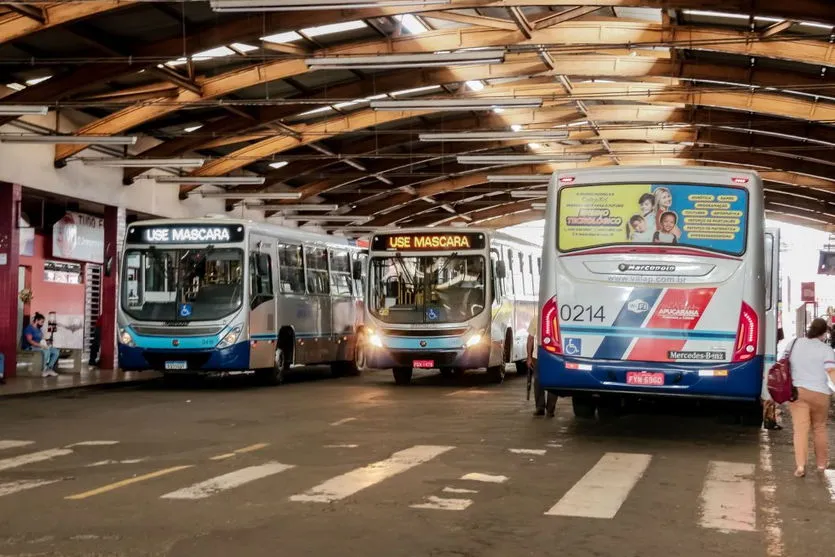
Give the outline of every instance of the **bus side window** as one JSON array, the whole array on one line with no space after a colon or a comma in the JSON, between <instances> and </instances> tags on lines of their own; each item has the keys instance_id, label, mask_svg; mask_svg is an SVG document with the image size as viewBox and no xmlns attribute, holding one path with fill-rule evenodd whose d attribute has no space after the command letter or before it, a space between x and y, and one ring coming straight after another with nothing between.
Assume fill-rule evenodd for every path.
<instances>
[{"instance_id":1,"label":"bus side window","mask_svg":"<svg viewBox=\"0 0 835 557\"><path fill-rule=\"evenodd\" d=\"M280 292L286 294L305 294L305 279L301 245L296 245L280 244L278 249L280 269Z\"/></svg>"},{"instance_id":2,"label":"bus side window","mask_svg":"<svg viewBox=\"0 0 835 557\"><path fill-rule=\"evenodd\" d=\"M270 255L261 253L252 253L250 258L251 308L254 308L273 299L274 295L273 291L272 264Z\"/></svg>"},{"instance_id":3,"label":"bus side window","mask_svg":"<svg viewBox=\"0 0 835 557\"><path fill-rule=\"evenodd\" d=\"M320 295L328 294L330 292L327 250L324 248L320 248L309 246L305 246L304 250L305 254L307 290L309 294Z\"/></svg>"},{"instance_id":4,"label":"bus side window","mask_svg":"<svg viewBox=\"0 0 835 557\"><path fill-rule=\"evenodd\" d=\"M333 294L339 296L351 296L353 292L352 283L352 270L350 260L350 253L346 250L329 250L330 262L330 286Z\"/></svg>"},{"instance_id":5,"label":"bus side window","mask_svg":"<svg viewBox=\"0 0 835 557\"><path fill-rule=\"evenodd\" d=\"M507 264L506 287L507 292L515 295L517 293L515 277L515 267L513 259L513 254L512 250L508 249L507 252L507 258L506 262Z\"/></svg>"},{"instance_id":6,"label":"bus side window","mask_svg":"<svg viewBox=\"0 0 835 557\"><path fill-rule=\"evenodd\" d=\"M492 286L493 290L493 302L499 302L503 296L502 288L503 282L499 275L498 269L501 262L499 259L498 252L494 251L491 251L490 256L490 261L492 268L492 274L493 282Z\"/></svg>"},{"instance_id":7,"label":"bus side window","mask_svg":"<svg viewBox=\"0 0 835 557\"><path fill-rule=\"evenodd\" d=\"M529 265L528 266L530 272L529 274L531 281L531 294L534 295L538 292L539 280L539 270L534 265L533 255L529 255L528 258Z\"/></svg>"},{"instance_id":8,"label":"bus side window","mask_svg":"<svg viewBox=\"0 0 835 557\"><path fill-rule=\"evenodd\" d=\"M367 253L355 253L354 256L355 260L361 267L361 278L355 281L355 289L356 297L362 299L365 297L368 274L368 257Z\"/></svg>"},{"instance_id":9,"label":"bus side window","mask_svg":"<svg viewBox=\"0 0 835 557\"><path fill-rule=\"evenodd\" d=\"M519 264L519 276L518 274L519 281L518 281L521 285L521 290L523 294L527 296L531 294L530 285L531 283L529 279L530 270L526 268L524 257L524 254L518 252Z\"/></svg>"}]
</instances>

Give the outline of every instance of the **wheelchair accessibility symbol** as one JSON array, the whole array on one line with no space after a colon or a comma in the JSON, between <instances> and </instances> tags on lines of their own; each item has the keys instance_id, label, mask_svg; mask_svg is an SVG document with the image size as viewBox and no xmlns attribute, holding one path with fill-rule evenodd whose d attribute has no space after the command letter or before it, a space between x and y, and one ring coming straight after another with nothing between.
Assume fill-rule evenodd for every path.
<instances>
[{"instance_id":1,"label":"wheelchair accessibility symbol","mask_svg":"<svg viewBox=\"0 0 835 557\"><path fill-rule=\"evenodd\" d=\"M179 311L179 317L184 318L190 317L192 314L192 305L190 304L180 304Z\"/></svg>"},{"instance_id":2,"label":"wheelchair accessibility symbol","mask_svg":"<svg viewBox=\"0 0 835 557\"><path fill-rule=\"evenodd\" d=\"M564 353L569 356L579 355L582 351L582 343L581 339L577 338L565 338Z\"/></svg>"},{"instance_id":3,"label":"wheelchair accessibility symbol","mask_svg":"<svg viewBox=\"0 0 835 557\"><path fill-rule=\"evenodd\" d=\"M433 321L437 320L440 317L439 312L436 308L428 308L426 311L426 316L428 320Z\"/></svg>"}]
</instances>

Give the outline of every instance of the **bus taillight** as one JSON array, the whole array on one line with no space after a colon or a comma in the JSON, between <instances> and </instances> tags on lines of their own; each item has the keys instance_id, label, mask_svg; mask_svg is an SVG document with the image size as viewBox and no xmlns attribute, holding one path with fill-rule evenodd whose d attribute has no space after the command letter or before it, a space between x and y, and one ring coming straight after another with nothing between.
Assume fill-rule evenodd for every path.
<instances>
[{"instance_id":1,"label":"bus taillight","mask_svg":"<svg viewBox=\"0 0 835 557\"><path fill-rule=\"evenodd\" d=\"M541 346L547 351L554 354L562 354L562 347L558 319L558 306L556 297L551 297L543 307L541 313Z\"/></svg>"},{"instance_id":2,"label":"bus taillight","mask_svg":"<svg viewBox=\"0 0 835 557\"><path fill-rule=\"evenodd\" d=\"M734 362L742 362L747 361L756 356L759 333L759 319L755 311L747 304L743 302L741 307L736 344L732 360Z\"/></svg>"}]
</instances>

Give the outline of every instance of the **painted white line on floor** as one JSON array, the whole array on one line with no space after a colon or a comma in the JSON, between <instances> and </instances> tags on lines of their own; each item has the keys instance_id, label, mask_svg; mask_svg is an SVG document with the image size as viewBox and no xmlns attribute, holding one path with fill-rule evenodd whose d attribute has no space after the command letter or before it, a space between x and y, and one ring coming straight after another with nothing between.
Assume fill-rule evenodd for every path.
<instances>
[{"instance_id":1,"label":"painted white line on floor","mask_svg":"<svg viewBox=\"0 0 835 557\"><path fill-rule=\"evenodd\" d=\"M508 480L508 477L500 475L491 475L479 473L469 473L459 478L462 480L467 480L483 482L490 483L502 483Z\"/></svg>"},{"instance_id":2,"label":"painted white line on floor","mask_svg":"<svg viewBox=\"0 0 835 557\"><path fill-rule=\"evenodd\" d=\"M469 507L474 502L469 499L441 498L435 496L431 496L427 498L428 503L410 505L410 508L421 509L457 511L462 511Z\"/></svg>"},{"instance_id":3,"label":"painted white line on floor","mask_svg":"<svg viewBox=\"0 0 835 557\"><path fill-rule=\"evenodd\" d=\"M81 500L105 493L144 481L160 477L179 471L190 468L194 465L181 465L159 470L139 476L135 476L90 490L85 492L79 493L65 497L68 500Z\"/></svg>"},{"instance_id":4,"label":"painted white line on floor","mask_svg":"<svg viewBox=\"0 0 835 557\"><path fill-rule=\"evenodd\" d=\"M219 460L223 460L234 457L238 455L256 451L269 446L269 443L259 443L237 449L229 453L227 453L210 457L210 460L216 461Z\"/></svg>"},{"instance_id":5,"label":"painted white line on floor","mask_svg":"<svg viewBox=\"0 0 835 557\"><path fill-rule=\"evenodd\" d=\"M510 452L516 454L530 455L534 455L541 456L546 454L546 450L542 449L509 449Z\"/></svg>"},{"instance_id":6,"label":"painted white line on floor","mask_svg":"<svg viewBox=\"0 0 835 557\"><path fill-rule=\"evenodd\" d=\"M448 397L464 395L464 394L473 395L482 395L491 394L491 391L486 390L482 389L472 388L458 390L445 394L444 396Z\"/></svg>"},{"instance_id":7,"label":"painted white line on floor","mask_svg":"<svg viewBox=\"0 0 835 557\"><path fill-rule=\"evenodd\" d=\"M114 445L119 444L119 441L107 440L92 440L90 441L84 441L72 444L67 446L67 448L82 446L110 446Z\"/></svg>"},{"instance_id":8,"label":"painted white line on floor","mask_svg":"<svg viewBox=\"0 0 835 557\"><path fill-rule=\"evenodd\" d=\"M356 444L331 444L329 445L324 445L324 448L357 448L360 446Z\"/></svg>"},{"instance_id":9,"label":"painted white line on floor","mask_svg":"<svg viewBox=\"0 0 835 557\"><path fill-rule=\"evenodd\" d=\"M261 465L247 467L193 485L161 496L164 499L194 500L207 498L218 493L241 486L246 484L290 469L295 466L272 461Z\"/></svg>"},{"instance_id":10,"label":"painted white line on floor","mask_svg":"<svg viewBox=\"0 0 835 557\"><path fill-rule=\"evenodd\" d=\"M831 501L835 502L835 470L831 470L827 469L824 473L830 495Z\"/></svg>"},{"instance_id":11,"label":"painted white line on floor","mask_svg":"<svg viewBox=\"0 0 835 557\"><path fill-rule=\"evenodd\" d=\"M34 441L12 440L0 440L0 450L4 450L26 446L34 444Z\"/></svg>"},{"instance_id":12,"label":"painted white line on floor","mask_svg":"<svg viewBox=\"0 0 835 557\"><path fill-rule=\"evenodd\" d=\"M51 449L27 454L6 459L0 460L0 471L48 460L73 453L72 449Z\"/></svg>"},{"instance_id":13,"label":"painted white line on floor","mask_svg":"<svg viewBox=\"0 0 835 557\"><path fill-rule=\"evenodd\" d=\"M739 531L756 531L756 503L754 478L755 464L712 461L708 463L708 473L701 495L701 513L700 524L703 528L716 529L724 532Z\"/></svg>"},{"instance_id":14,"label":"painted white line on floor","mask_svg":"<svg viewBox=\"0 0 835 557\"><path fill-rule=\"evenodd\" d=\"M355 417L349 417L330 423L331 426L339 426L349 422L357 420L357 418Z\"/></svg>"},{"instance_id":15,"label":"painted white line on floor","mask_svg":"<svg viewBox=\"0 0 835 557\"><path fill-rule=\"evenodd\" d=\"M0 483L0 497L50 484L58 482L62 480L20 480L4 483Z\"/></svg>"},{"instance_id":16,"label":"painted white line on floor","mask_svg":"<svg viewBox=\"0 0 835 557\"><path fill-rule=\"evenodd\" d=\"M782 537L782 522L780 518L776 498L776 483L773 471L771 448L767 430L760 430L760 467L764 477L763 481L760 486L760 491L763 503L762 510L765 522L766 552L766 557L783 557L784 547Z\"/></svg>"},{"instance_id":17,"label":"painted white line on floor","mask_svg":"<svg viewBox=\"0 0 835 557\"><path fill-rule=\"evenodd\" d=\"M651 460L651 455L626 453L606 453L545 515L611 519L615 516L631 491L643 475Z\"/></svg>"},{"instance_id":18,"label":"painted white line on floor","mask_svg":"<svg viewBox=\"0 0 835 557\"><path fill-rule=\"evenodd\" d=\"M146 460L145 458L136 458L138 459L115 460L106 460L98 461L87 465L84 467L96 467L115 464L133 464L142 462Z\"/></svg>"},{"instance_id":19,"label":"painted white line on floor","mask_svg":"<svg viewBox=\"0 0 835 557\"><path fill-rule=\"evenodd\" d=\"M449 446L418 445L395 453L388 458L330 479L302 494L291 496L290 500L300 502L314 502L327 503L343 499L375 484L429 461L455 447Z\"/></svg>"},{"instance_id":20,"label":"painted white line on floor","mask_svg":"<svg viewBox=\"0 0 835 557\"><path fill-rule=\"evenodd\" d=\"M545 445L550 448L562 448L563 445L560 443L549 443Z\"/></svg>"},{"instance_id":21,"label":"painted white line on floor","mask_svg":"<svg viewBox=\"0 0 835 557\"><path fill-rule=\"evenodd\" d=\"M479 492L476 490L460 488L445 487L442 491L447 493L466 494L474 494Z\"/></svg>"}]
</instances>

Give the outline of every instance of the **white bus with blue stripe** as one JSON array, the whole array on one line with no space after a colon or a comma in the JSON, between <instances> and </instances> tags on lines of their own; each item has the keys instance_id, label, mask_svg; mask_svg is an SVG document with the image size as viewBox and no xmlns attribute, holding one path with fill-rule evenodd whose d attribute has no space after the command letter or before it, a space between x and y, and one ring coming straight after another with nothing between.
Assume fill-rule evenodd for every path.
<instances>
[{"instance_id":1,"label":"white bus with blue stripe","mask_svg":"<svg viewBox=\"0 0 835 557\"><path fill-rule=\"evenodd\" d=\"M121 270L122 277L118 318L118 343L120 367L126 370L158 370L170 375L254 372L267 382L280 383L292 365L329 363L337 374L357 374L362 367L363 355L359 342L362 318L363 272L366 254L354 241L266 224L228 219L142 221L128 226Z\"/></svg>"},{"instance_id":2,"label":"white bus with blue stripe","mask_svg":"<svg viewBox=\"0 0 835 557\"><path fill-rule=\"evenodd\" d=\"M757 173L729 169L650 167L598 169L558 172L553 176L548 193L540 302L539 370L542 386L559 395L572 397L576 415L591 418L598 408L618 408L628 396L645 397L654 395L705 398L741 402L744 415L758 417L764 367L776 351L776 323L778 287L770 287L776 276L779 236L765 236L763 186Z\"/></svg>"},{"instance_id":3,"label":"white bus with blue stripe","mask_svg":"<svg viewBox=\"0 0 835 557\"><path fill-rule=\"evenodd\" d=\"M518 372L525 372L526 344L529 324L535 318L541 262L539 246L488 229L434 228L417 228L373 235L370 242L368 292L366 297L367 367L392 370L397 384L410 384L414 369L439 369L443 375L459 374L468 369L486 369L493 381L500 382L504 379L506 364L516 363Z\"/></svg>"}]
</instances>

